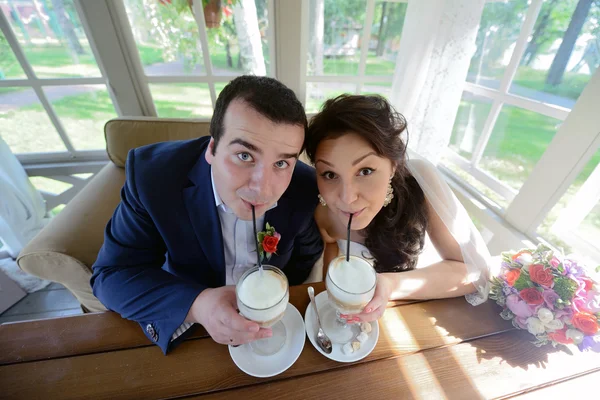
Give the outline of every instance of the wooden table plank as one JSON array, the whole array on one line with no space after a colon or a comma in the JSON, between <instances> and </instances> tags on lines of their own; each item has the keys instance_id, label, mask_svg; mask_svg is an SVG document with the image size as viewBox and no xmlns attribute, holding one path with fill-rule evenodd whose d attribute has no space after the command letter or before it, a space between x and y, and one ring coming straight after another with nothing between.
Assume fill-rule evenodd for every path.
<instances>
[{"instance_id":1,"label":"wooden table plank","mask_svg":"<svg viewBox=\"0 0 600 400\"><path fill-rule=\"evenodd\" d=\"M145 347L51 360L20 363L0 367L0 387L8 388L9 397L20 398L34 398L39 396L69 398L109 398L114 399L135 397L146 398L174 397L208 392L259 383L265 381L247 375L239 370L231 359L226 346L216 345L210 338L185 341L168 356L164 357L158 347ZM475 308L461 298L416 303L389 308L380 322L380 339L374 351L361 362L370 362L435 347L444 346L513 329L511 324L499 318L497 306L489 302ZM272 381L336 369L346 371L346 365L329 360L316 351L307 340L304 350L297 362L287 371L268 380ZM306 308L308 301L301 303L299 299L298 306Z\"/></svg>"},{"instance_id":2,"label":"wooden table plank","mask_svg":"<svg viewBox=\"0 0 600 400\"><path fill-rule=\"evenodd\" d=\"M555 380L591 371L595 377L600 369L598 355L590 352L581 353L574 347L570 347L571 354L567 351L557 351L551 347L537 348L529 342L530 338L526 332L515 330L452 346L432 349L414 354L356 365L351 367L321 373L317 375L304 376L193 397L209 400L238 398L245 399L264 399L267 392L269 399L363 399L367 398L388 399L485 399L510 397L551 383ZM596 383L590 378L579 382L583 384ZM544 399L557 398L549 388L547 393L553 395ZM574 381L575 389L580 378ZM588 389L586 397L592 393Z\"/></svg>"},{"instance_id":3,"label":"wooden table plank","mask_svg":"<svg viewBox=\"0 0 600 400\"><path fill-rule=\"evenodd\" d=\"M594 397L593 393L597 392L598 384L600 381L600 371L596 371L557 381L551 383L527 392L510 398L521 400L535 400L566 399L571 398L578 393L584 393L585 398Z\"/></svg>"},{"instance_id":4,"label":"wooden table plank","mask_svg":"<svg viewBox=\"0 0 600 400\"><path fill-rule=\"evenodd\" d=\"M0 365L4 365L21 362L88 354L146 346L156 346L144 334L136 322L123 319L116 313L108 312L74 316L70 317L4 324L0 325ZM290 302L296 306L303 315L309 301L306 290L309 285L301 285L290 288ZM208 335L202 326L198 326L193 334L188 339L204 337ZM323 282L312 284L317 294L326 289ZM389 307L411 302L390 302Z\"/></svg>"}]
</instances>

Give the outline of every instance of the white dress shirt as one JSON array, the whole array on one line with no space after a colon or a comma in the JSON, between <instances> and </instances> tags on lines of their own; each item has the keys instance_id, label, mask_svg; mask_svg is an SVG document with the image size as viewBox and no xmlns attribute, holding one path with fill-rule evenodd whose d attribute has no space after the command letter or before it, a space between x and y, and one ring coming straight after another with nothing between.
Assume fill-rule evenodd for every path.
<instances>
[{"instance_id":1,"label":"white dress shirt","mask_svg":"<svg viewBox=\"0 0 600 400\"><path fill-rule=\"evenodd\" d=\"M211 169L211 180L212 188L221 226L224 253L226 285L235 285L246 270L257 264L256 247L253 230L253 225L252 221L245 221L238 218L235 214L221 199L215 187L213 174ZM174 340L186 331L193 324L184 322L176 331L172 336L171 340ZM265 216L264 215L256 219L257 230L262 231L264 227ZM276 202L269 210L277 207Z\"/></svg>"}]
</instances>

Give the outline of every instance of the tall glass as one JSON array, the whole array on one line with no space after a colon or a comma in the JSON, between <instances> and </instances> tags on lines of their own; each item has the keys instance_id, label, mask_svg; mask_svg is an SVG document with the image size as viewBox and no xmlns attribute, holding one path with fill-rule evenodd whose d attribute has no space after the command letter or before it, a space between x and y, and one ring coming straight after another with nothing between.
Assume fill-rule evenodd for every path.
<instances>
[{"instance_id":1,"label":"tall glass","mask_svg":"<svg viewBox=\"0 0 600 400\"><path fill-rule=\"evenodd\" d=\"M284 273L275 266L264 265L262 274L257 266L248 269L241 277L236 285L237 305L241 315L247 319L256 322L262 328L271 328L273 333L271 337L251 342L250 346L256 354L268 356L277 353L284 345L286 338L286 329L281 321L289 301L289 283Z\"/></svg>"},{"instance_id":2,"label":"tall glass","mask_svg":"<svg viewBox=\"0 0 600 400\"><path fill-rule=\"evenodd\" d=\"M371 263L361 257L349 256L350 264L346 263L346 256L339 256L330 262L326 278L326 287L330 305L325 309L323 317L325 331L332 341L339 343L347 343L358 333L358 329L353 329L352 324L348 323L346 319L342 318L340 314L359 314L363 312L364 308L373 298L376 285L376 273Z\"/></svg>"}]
</instances>

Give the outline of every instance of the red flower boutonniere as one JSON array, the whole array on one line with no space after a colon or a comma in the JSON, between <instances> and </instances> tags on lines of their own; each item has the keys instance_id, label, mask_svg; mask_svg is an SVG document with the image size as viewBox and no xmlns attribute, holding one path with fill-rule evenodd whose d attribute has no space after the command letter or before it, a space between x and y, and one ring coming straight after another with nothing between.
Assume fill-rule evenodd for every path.
<instances>
[{"instance_id":1,"label":"red flower boutonniere","mask_svg":"<svg viewBox=\"0 0 600 400\"><path fill-rule=\"evenodd\" d=\"M265 231L258 232L257 237L259 245L259 249L261 260L269 260L272 254L276 253L278 244L281 236L278 232L276 232L274 227L267 222Z\"/></svg>"}]
</instances>

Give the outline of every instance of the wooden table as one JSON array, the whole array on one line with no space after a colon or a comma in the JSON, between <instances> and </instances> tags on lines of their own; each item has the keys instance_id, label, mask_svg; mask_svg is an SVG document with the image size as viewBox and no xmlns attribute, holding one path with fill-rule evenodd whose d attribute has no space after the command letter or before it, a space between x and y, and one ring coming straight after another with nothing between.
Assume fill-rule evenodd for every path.
<instances>
[{"instance_id":1,"label":"wooden table","mask_svg":"<svg viewBox=\"0 0 600 400\"><path fill-rule=\"evenodd\" d=\"M597 393L596 383L600 376L600 355L589 352L582 353L574 346L555 349L550 346L535 348L526 332L516 330L498 315L499 308L491 302L473 308L462 298L409 303L391 302L380 322L380 336L377 346L368 357L354 364L337 363L321 356L307 340L302 354L293 366L280 375L265 379L251 377L239 370L231 359L226 346L215 344L202 328L166 356L146 338L137 324L112 313L101 313L0 325L0 398L46 399L71 398L139 399L187 397L249 399L354 399L385 398L432 399L441 398L464 399L521 397L551 399L583 391L585 398L594 398ZM290 301L303 315L309 302L305 285L291 288ZM314 285L317 292L324 291L324 284Z\"/></svg>"}]
</instances>

